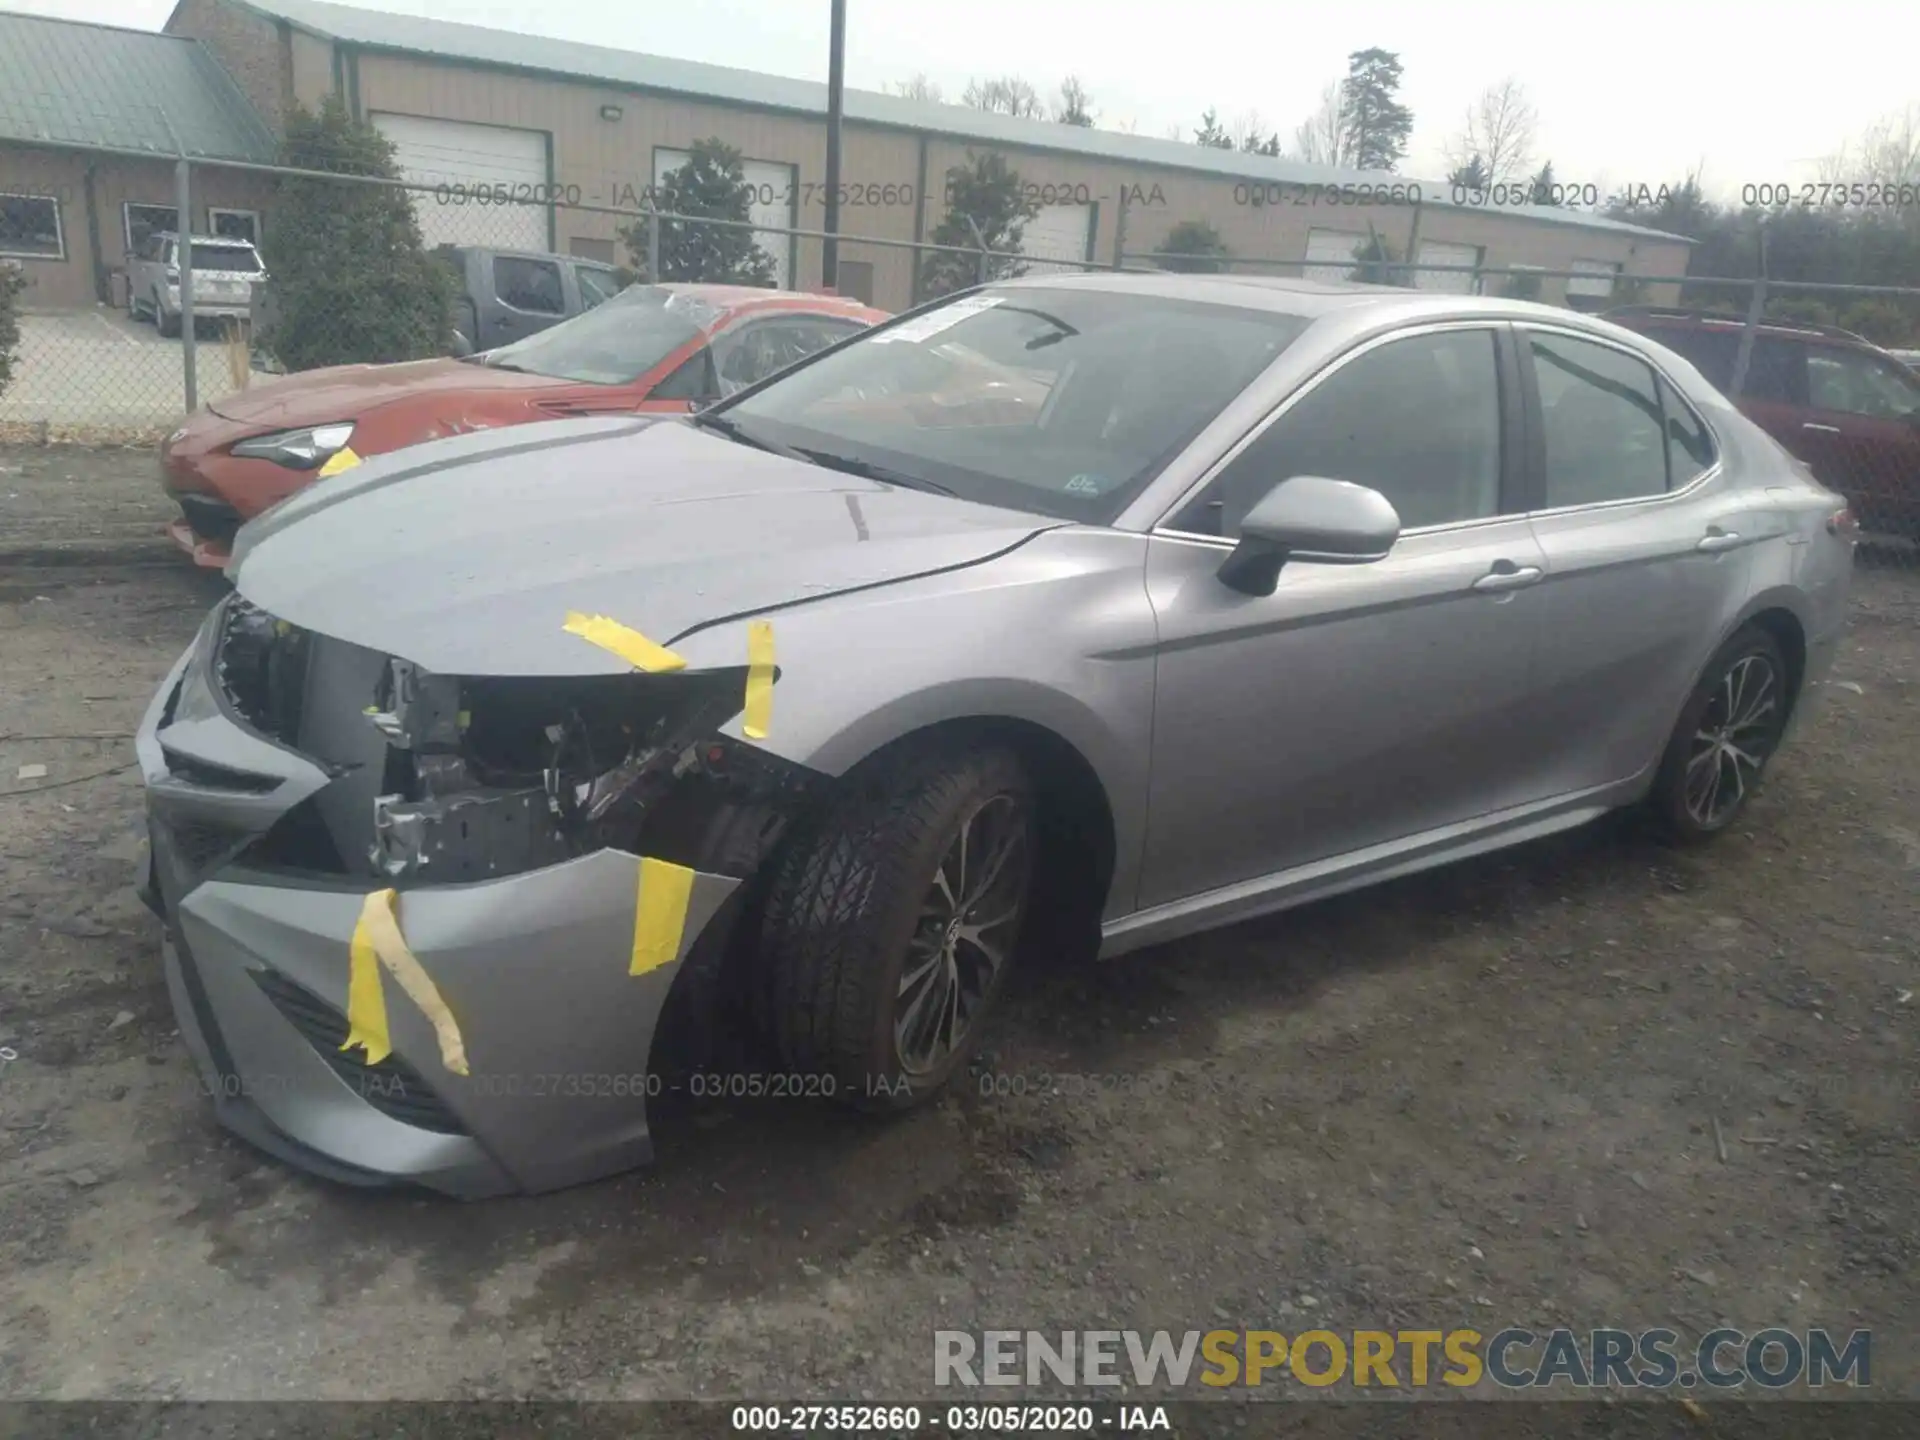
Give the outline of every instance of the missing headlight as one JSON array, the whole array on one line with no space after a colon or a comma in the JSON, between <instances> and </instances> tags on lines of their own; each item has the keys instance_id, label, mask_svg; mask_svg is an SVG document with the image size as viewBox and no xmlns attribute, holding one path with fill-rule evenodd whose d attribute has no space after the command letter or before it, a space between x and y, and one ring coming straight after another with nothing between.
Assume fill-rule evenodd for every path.
<instances>
[{"instance_id":1,"label":"missing headlight","mask_svg":"<svg viewBox=\"0 0 1920 1440\"><path fill-rule=\"evenodd\" d=\"M707 834L717 813L733 814L722 849L738 863L742 837L775 834L812 773L717 737L717 728L741 708L745 670L550 679L450 679L393 661L368 710L368 719L390 742L387 781L375 803L371 861L381 873L397 880L416 876L447 883L515 873L611 846L670 858L716 847Z\"/></svg>"}]
</instances>

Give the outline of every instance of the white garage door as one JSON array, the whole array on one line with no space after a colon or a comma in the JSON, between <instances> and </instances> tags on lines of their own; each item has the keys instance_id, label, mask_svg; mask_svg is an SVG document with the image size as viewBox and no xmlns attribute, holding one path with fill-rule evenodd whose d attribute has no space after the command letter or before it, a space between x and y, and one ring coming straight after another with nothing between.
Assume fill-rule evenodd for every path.
<instances>
[{"instance_id":1,"label":"white garage door","mask_svg":"<svg viewBox=\"0 0 1920 1440\"><path fill-rule=\"evenodd\" d=\"M1482 247L1431 241L1423 241L1419 247L1418 264L1477 266L1481 263ZM1464 271L1415 271L1414 288L1441 293L1472 294L1474 289L1474 274Z\"/></svg>"},{"instance_id":2,"label":"white garage door","mask_svg":"<svg viewBox=\"0 0 1920 1440\"><path fill-rule=\"evenodd\" d=\"M1309 232L1305 259L1311 263L1302 269L1304 278L1314 281L1333 283L1349 280L1355 267L1354 252L1368 240L1366 234L1318 229Z\"/></svg>"},{"instance_id":3,"label":"white garage door","mask_svg":"<svg viewBox=\"0 0 1920 1440\"><path fill-rule=\"evenodd\" d=\"M742 165L744 181L754 189L748 218L759 226L793 227L794 198L798 189L796 167L783 163L746 159ZM774 263L776 285L780 288L792 287L792 237L772 229L754 231L755 241ZM654 152L654 181L656 185L691 159L689 151L658 148Z\"/></svg>"},{"instance_id":4,"label":"white garage door","mask_svg":"<svg viewBox=\"0 0 1920 1440\"><path fill-rule=\"evenodd\" d=\"M446 243L541 251L550 249L549 208L542 204L475 203L475 193L493 194L495 186L506 186L506 196L539 194L548 183L547 141L541 132L374 112L371 118L377 129L395 145L398 166L405 180L428 186L464 186L468 189L440 195L411 191L423 238L429 246Z\"/></svg>"},{"instance_id":5,"label":"white garage door","mask_svg":"<svg viewBox=\"0 0 1920 1440\"><path fill-rule=\"evenodd\" d=\"M1087 260L1091 253L1094 207L1090 204L1068 204L1043 207L1023 225L1020 247L1021 254L1040 260ZM1035 264L1027 267L1027 273L1073 273L1081 270L1080 266Z\"/></svg>"}]
</instances>

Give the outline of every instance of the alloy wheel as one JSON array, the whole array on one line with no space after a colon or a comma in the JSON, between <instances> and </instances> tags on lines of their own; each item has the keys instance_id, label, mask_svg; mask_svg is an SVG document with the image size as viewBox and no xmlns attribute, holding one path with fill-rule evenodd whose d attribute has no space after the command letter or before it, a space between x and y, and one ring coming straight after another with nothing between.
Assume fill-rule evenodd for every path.
<instances>
[{"instance_id":1,"label":"alloy wheel","mask_svg":"<svg viewBox=\"0 0 1920 1440\"><path fill-rule=\"evenodd\" d=\"M933 1072L964 1040L979 1017L1017 938L1028 885L1031 844L1031 819L1023 798L1001 793L985 800L962 819L924 896L903 966L894 1011L893 1032L898 1059L908 1076Z\"/></svg>"},{"instance_id":2,"label":"alloy wheel","mask_svg":"<svg viewBox=\"0 0 1920 1440\"><path fill-rule=\"evenodd\" d=\"M1724 825L1745 801L1775 744L1779 729L1782 689L1776 667L1765 654L1747 654L1732 663L1716 687L1691 741L1685 774L1684 801L1689 817L1706 830Z\"/></svg>"}]
</instances>

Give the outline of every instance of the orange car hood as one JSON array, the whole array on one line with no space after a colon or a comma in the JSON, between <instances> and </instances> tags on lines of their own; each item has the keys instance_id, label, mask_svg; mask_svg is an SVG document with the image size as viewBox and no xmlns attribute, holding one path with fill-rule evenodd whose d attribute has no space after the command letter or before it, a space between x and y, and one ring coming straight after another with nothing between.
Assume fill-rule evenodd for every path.
<instances>
[{"instance_id":1,"label":"orange car hood","mask_svg":"<svg viewBox=\"0 0 1920 1440\"><path fill-rule=\"evenodd\" d=\"M519 373L446 358L382 365L347 365L300 373L209 402L208 409L223 419L251 427L282 429L360 417L373 408L397 401L565 387L573 383L547 376Z\"/></svg>"}]
</instances>

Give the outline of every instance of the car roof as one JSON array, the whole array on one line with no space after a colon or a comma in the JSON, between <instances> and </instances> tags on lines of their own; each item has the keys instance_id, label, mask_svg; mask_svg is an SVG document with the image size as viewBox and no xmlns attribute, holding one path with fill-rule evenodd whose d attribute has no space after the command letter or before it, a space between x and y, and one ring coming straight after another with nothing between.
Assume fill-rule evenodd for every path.
<instances>
[{"instance_id":1,"label":"car roof","mask_svg":"<svg viewBox=\"0 0 1920 1440\"><path fill-rule=\"evenodd\" d=\"M740 285L711 283L663 282L659 289L696 300L730 317L758 310L787 311L831 315L874 322L891 317L890 313L868 305L853 297Z\"/></svg>"},{"instance_id":2,"label":"car roof","mask_svg":"<svg viewBox=\"0 0 1920 1440\"><path fill-rule=\"evenodd\" d=\"M1351 282L1322 282L1290 277L1220 274L1097 271L1068 275L1025 276L995 283L988 288L1065 288L1139 294L1191 300L1292 315L1311 321L1331 320L1359 331L1431 320L1461 319L1527 321L1589 331L1609 339L1646 338L1597 316L1538 302L1483 296L1444 294L1407 288Z\"/></svg>"},{"instance_id":3,"label":"car roof","mask_svg":"<svg viewBox=\"0 0 1920 1440\"><path fill-rule=\"evenodd\" d=\"M1633 322L1638 321L1650 328L1723 330L1742 330L1747 326L1744 316L1725 312L1694 310L1678 307L1636 306L1618 308L1605 312L1605 317L1628 328L1638 328ZM1763 318L1756 328L1771 335L1821 340L1876 350L1882 349L1865 336L1842 328L1809 321Z\"/></svg>"},{"instance_id":4,"label":"car roof","mask_svg":"<svg viewBox=\"0 0 1920 1440\"><path fill-rule=\"evenodd\" d=\"M195 234L191 238L191 244L254 245L255 242L245 237ZM151 232L154 238L177 240L181 238L178 232L166 230Z\"/></svg>"}]
</instances>

